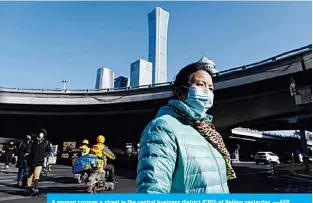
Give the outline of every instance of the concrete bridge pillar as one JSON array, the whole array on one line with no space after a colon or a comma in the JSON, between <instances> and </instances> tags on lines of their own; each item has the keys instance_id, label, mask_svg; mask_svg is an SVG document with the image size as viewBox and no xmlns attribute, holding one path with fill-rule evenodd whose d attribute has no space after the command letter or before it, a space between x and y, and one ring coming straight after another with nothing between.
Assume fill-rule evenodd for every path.
<instances>
[{"instance_id":1,"label":"concrete bridge pillar","mask_svg":"<svg viewBox=\"0 0 313 203\"><path fill-rule=\"evenodd\" d=\"M233 161L238 162L240 157L239 156L240 146L236 144L233 140L230 139L230 136L232 136L232 132L231 129L227 129L227 130L220 131L220 133L222 136L225 143L226 147L230 154Z\"/></svg>"},{"instance_id":2,"label":"concrete bridge pillar","mask_svg":"<svg viewBox=\"0 0 313 203\"><path fill-rule=\"evenodd\" d=\"M305 154L308 154L308 149L306 136L305 134L305 130L303 129L300 130L301 145L301 152Z\"/></svg>"}]
</instances>

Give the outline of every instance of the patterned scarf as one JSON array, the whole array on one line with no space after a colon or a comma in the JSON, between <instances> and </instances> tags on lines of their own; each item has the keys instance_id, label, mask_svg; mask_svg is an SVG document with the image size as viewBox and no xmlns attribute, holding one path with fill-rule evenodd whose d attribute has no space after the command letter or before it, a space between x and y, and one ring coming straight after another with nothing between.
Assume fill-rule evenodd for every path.
<instances>
[{"instance_id":1,"label":"patterned scarf","mask_svg":"<svg viewBox=\"0 0 313 203\"><path fill-rule=\"evenodd\" d=\"M190 120L193 125L193 126L210 144L219 151L224 158L226 163L226 173L228 180L231 180L236 178L236 176L235 172L232 167L231 162L231 158L228 151L225 146L224 142L221 135L217 132L213 124L207 120L194 120L190 117L188 116L182 111L175 106L171 104L168 105L174 110L174 112L177 114L183 119Z\"/></svg>"}]
</instances>

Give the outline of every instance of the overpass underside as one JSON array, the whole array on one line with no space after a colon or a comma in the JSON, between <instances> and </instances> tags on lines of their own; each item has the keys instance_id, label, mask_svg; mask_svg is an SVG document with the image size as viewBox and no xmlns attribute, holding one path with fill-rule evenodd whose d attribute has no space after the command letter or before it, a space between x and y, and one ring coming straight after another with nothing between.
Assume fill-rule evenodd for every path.
<instances>
[{"instance_id":1,"label":"overpass underside","mask_svg":"<svg viewBox=\"0 0 313 203\"><path fill-rule=\"evenodd\" d=\"M104 99L95 98L95 94L66 95L58 94L52 94L4 92L0 94L0 136L9 137L22 137L29 132L36 132L41 128L46 128L52 140L56 142L67 139L75 139L79 141L85 138L93 140L99 134L104 134L111 145L128 142L138 142L143 129L155 116L158 109L170 99L169 92L172 86L163 86L159 88L141 89L135 95L135 91L115 91L98 96L102 98L113 96L117 98L124 98L123 102L109 102ZM312 117L311 96L308 104L297 105L295 99L291 94L290 87L291 81L295 81L297 87L309 86L312 93L312 82L311 55L307 53L305 63L300 60L302 56L295 56L289 59L271 64L227 74L215 78L216 87L214 106L208 113L214 116L213 122L217 128L225 137L229 136L230 129L241 126L265 130L304 129L312 131ZM290 122L290 118L297 116L297 122ZM77 103L81 98L84 104ZM20 104L25 101L30 104ZM51 102L56 100L58 104ZM127 101L127 97L132 98ZM39 100L44 102L40 104ZM13 101L17 103L8 102Z\"/></svg>"},{"instance_id":2,"label":"overpass underside","mask_svg":"<svg viewBox=\"0 0 313 203\"><path fill-rule=\"evenodd\" d=\"M215 116L214 121L216 126L218 126L221 130L238 127L238 126L247 127L260 130L290 130L303 128L310 131L312 130L312 103L297 105L289 89L291 77L297 82L297 86L300 87L310 85L310 90L312 90L312 70L310 69L296 74L278 77L264 81L222 90L215 92L218 97L214 107L211 112ZM291 119L297 116L297 121L296 123Z\"/></svg>"},{"instance_id":3,"label":"overpass underside","mask_svg":"<svg viewBox=\"0 0 313 203\"><path fill-rule=\"evenodd\" d=\"M15 110L12 112L12 106L6 105L1 105L2 112L8 112L0 114L0 136L22 138L27 133L37 133L39 129L44 128L48 129L49 139L55 143L60 143L65 140L73 140L80 141L86 138L92 142L95 141L97 135L102 134L106 136L108 144L117 147L124 146L126 142L138 141L144 128L155 116L157 109L167 101L161 101L152 102L125 104L121 105L85 106L81 107L75 106L52 106L34 106L14 105Z\"/></svg>"}]
</instances>

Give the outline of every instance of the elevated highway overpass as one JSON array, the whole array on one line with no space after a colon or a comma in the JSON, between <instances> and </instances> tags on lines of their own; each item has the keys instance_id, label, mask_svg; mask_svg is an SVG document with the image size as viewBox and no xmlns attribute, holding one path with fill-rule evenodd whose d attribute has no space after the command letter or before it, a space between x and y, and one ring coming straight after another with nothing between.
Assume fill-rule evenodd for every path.
<instances>
[{"instance_id":1,"label":"elevated highway overpass","mask_svg":"<svg viewBox=\"0 0 313 203\"><path fill-rule=\"evenodd\" d=\"M229 137L231 141L227 143L227 148L231 151L235 151L237 143L240 147L240 155L241 159L247 160L252 159L250 155L254 155L258 152L263 151L270 151L280 155L284 152L294 153L300 150L304 153L304 149L302 147L302 141L300 136L292 137L291 136L275 135L260 131L243 128L236 128L232 130L232 135ZM306 149L308 154L312 154L312 145L311 141L306 140L306 144L308 149Z\"/></svg>"},{"instance_id":2,"label":"elevated highway overpass","mask_svg":"<svg viewBox=\"0 0 313 203\"><path fill-rule=\"evenodd\" d=\"M130 87L122 89L88 90L72 90L64 92L59 90L10 88L0 88L0 98L1 132L2 136L15 132L20 135L22 129L27 132L43 127L49 128L49 132L56 135L62 135L74 138L82 138L90 135L95 136L99 133L122 137L119 141L138 139L144 127L154 116L159 107L165 104L172 97L171 82L152 86L140 87ZM296 116L301 117L293 126L294 129L299 128L312 129L311 116L305 118L305 115L311 115L311 97L306 96L312 91L312 45L278 55L256 63L224 71L214 78L215 84L215 106L210 110L214 117L214 123L220 131L225 131L238 126L258 126L257 129L264 130L268 128L274 128L268 121L279 121L279 119ZM290 128L287 122L276 122L276 130ZM53 126L59 126L61 130L55 130ZM73 130L76 128L81 130Z\"/></svg>"}]
</instances>

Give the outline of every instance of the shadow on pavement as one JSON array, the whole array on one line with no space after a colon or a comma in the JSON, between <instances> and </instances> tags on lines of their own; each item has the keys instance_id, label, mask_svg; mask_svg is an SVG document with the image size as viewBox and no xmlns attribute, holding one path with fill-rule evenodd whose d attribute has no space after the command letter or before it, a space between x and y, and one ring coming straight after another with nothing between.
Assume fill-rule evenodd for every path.
<instances>
[{"instance_id":1,"label":"shadow on pavement","mask_svg":"<svg viewBox=\"0 0 313 203\"><path fill-rule=\"evenodd\" d=\"M137 175L136 169L131 169L119 168L115 168L115 175L118 176L122 177L123 178L135 180Z\"/></svg>"},{"instance_id":2,"label":"shadow on pavement","mask_svg":"<svg viewBox=\"0 0 313 203\"><path fill-rule=\"evenodd\" d=\"M270 178L266 175L262 174L263 175L254 175L240 176L236 179L228 182L230 193L300 193L298 192L305 193L312 193L311 185L312 184L308 182L304 182L300 180L288 179L279 177L277 178Z\"/></svg>"},{"instance_id":3,"label":"shadow on pavement","mask_svg":"<svg viewBox=\"0 0 313 203\"><path fill-rule=\"evenodd\" d=\"M41 181L39 182L50 181L57 183L66 184L76 183L74 178L72 177L52 177L54 176L50 177L49 176L47 177L43 177L39 180Z\"/></svg>"},{"instance_id":4,"label":"shadow on pavement","mask_svg":"<svg viewBox=\"0 0 313 203\"><path fill-rule=\"evenodd\" d=\"M11 174L9 175L16 174L18 173L14 171L0 171L0 175Z\"/></svg>"},{"instance_id":5,"label":"shadow on pavement","mask_svg":"<svg viewBox=\"0 0 313 203\"><path fill-rule=\"evenodd\" d=\"M1 193L6 193L10 195L14 195L25 196L25 197L30 195L26 193L25 190L20 189L22 190L9 190L5 189L7 190L0 190Z\"/></svg>"},{"instance_id":6,"label":"shadow on pavement","mask_svg":"<svg viewBox=\"0 0 313 203\"><path fill-rule=\"evenodd\" d=\"M42 188L40 189L39 187L40 192L41 194L54 193L86 193L86 190L82 187L44 187L46 188Z\"/></svg>"},{"instance_id":7,"label":"shadow on pavement","mask_svg":"<svg viewBox=\"0 0 313 203\"><path fill-rule=\"evenodd\" d=\"M48 193L85 193L85 192L84 188L68 187L50 187L40 188L40 186L39 185L40 195L45 195ZM13 190L9 190L5 189L7 190L0 190L1 193L5 193L11 195L27 196L31 196L29 194L25 192L25 189Z\"/></svg>"}]
</instances>

